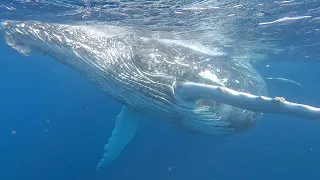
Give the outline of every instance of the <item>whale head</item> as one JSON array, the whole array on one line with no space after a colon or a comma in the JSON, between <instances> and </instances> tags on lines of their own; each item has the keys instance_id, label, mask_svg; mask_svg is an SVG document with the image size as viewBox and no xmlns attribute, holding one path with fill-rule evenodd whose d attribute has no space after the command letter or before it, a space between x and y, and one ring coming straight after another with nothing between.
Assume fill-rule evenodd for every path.
<instances>
[{"instance_id":1,"label":"whale head","mask_svg":"<svg viewBox=\"0 0 320 180\"><path fill-rule=\"evenodd\" d=\"M260 95L264 95L268 92L265 83L260 76L249 63L239 61L225 57L202 52L175 42L149 38L140 37L124 29L106 26L102 27L72 25L52 24L43 22L29 21L24 22L8 21L1 24L5 32L7 45L28 56L33 50L46 54L77 71L84 77L94 84L107 94L127 106L150 115L155 119L164 122L195 132L209 134L239 130L244 130L251 126L253 122L261 117L261 113L254 112L218 102L213 99L200 98L196 99L180 98L177 87L185 82L191 82L209 85L213 85L230 88L237 91Z\"/></svg>"}]
</instances>

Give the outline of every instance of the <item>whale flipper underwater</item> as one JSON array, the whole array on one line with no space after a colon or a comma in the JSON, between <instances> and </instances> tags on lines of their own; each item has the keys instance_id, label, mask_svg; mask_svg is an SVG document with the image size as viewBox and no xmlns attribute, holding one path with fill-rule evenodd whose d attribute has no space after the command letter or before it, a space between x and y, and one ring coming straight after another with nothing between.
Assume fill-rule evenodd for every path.
<instances>
[{"instance_id":1,"label":"whale flipper underwater","mask_svg":"<svg viewBox=\"0 0 320 180\"><path fill-rule=\"evenodd\" d=\"M55 24L33 21L18 22L14 21L7 21L2 23L2 28L5 32L6 43L16 50L26 55L34 51L44 53L69 66L98 87L108 95L123 104L121 112L117 118L115 128L105 148L106 153L97 168L112 163L134 136L138 128L138 122L145 114L155 119L189 131L205 134L211 134L243 131L251 127L255 121L259 119L263 113L282 114L320 121L320 109L306 105L288 102L281 98L267 98L267 87L264 81L248 62L228 58L224 56L216 56L195 50L183 45L157 39L139 37L133 33L118 30L107 26L100 28L92 26L84 26Z\"/></svg>"},{"instance_id":2,"label":"whale flipper underwater","mask_svg":"<svg viewBox=\"0 0 320 180\"><path fill-rule=\"evenodd\" d=\"M129 107L123 106L121 111L117 118L115 123L115 127L112 133L112 135L109 139L107 144L105 147L105 153L103 158L99 164L98 163L97 169L98 169L103 165L111 164L119 155L124 147L131 141L137 131L138 127L138 124L141 117L141 113L136 112L134 109Z\"/></svg>"}]
</instances>

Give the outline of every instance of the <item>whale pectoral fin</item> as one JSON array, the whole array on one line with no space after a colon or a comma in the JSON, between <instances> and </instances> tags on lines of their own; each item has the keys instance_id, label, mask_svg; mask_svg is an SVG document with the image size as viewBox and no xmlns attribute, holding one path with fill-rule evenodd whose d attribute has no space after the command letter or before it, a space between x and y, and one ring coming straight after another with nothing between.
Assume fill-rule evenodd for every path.
<instances>
[{"instance_id":1,"label":"whale pectoral fin","mask_svg":"<svg viewBox=\"0 0 320 180\"><path fill-rule=\"evenodd\" d=\"M100 169L102 165L107 165L112 164L113 161L120 155L122 151L128 143L132 140L136 133L138 128L138 124L139 120L142 116L140 113L133 109L126 106L123 106L121 111L119 115L117 117L115 123L115 127L113 131L112 130L112 135L109 139L107 144L105 146L105 152L103 157L97 167L97 169Z\"/></svg>"},{"instance_id":2,"label":"whale pectoral fin","mask_svg":"<svg viewBox=\"0 0 320 180\"><path fill-rule=\"evenodd\" d=\"M273 98L262 96L258 96L251 94L237 91L224 87L215 86L196 83L190 82L183 82L175 85L175 94L177 99L184 100L209 99L213 100L236 107L256 112L275 114L281 114L291 116L299 117L313 120L320 121L320 108L313 107L308 105L300 104L287 101L283 98L279 97Z\"/></svg>"}]
</instances>

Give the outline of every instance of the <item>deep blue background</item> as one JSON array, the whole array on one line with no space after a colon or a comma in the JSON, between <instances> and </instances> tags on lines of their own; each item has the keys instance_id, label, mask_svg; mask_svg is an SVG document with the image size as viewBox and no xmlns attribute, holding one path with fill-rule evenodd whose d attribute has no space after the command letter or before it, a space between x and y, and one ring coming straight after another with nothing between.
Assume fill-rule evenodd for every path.
<instances>
[{"instance_id":1,"label":"deep blue background","mask_svg":"<svg viewBox=\"0 0 320 180\"><path fill-rule=\"evenodd\" d=\"M157 122L152 119L144 119L134 140L130 143L116 162L110 167L99 172L95 168L103 153L103 147L110 135L114 125L114 119L121 109L121 105L108 97L88 82L77 73L65 66L58 63L49 57L38 54L26 57L14 51L5 44L2 31L0 37L0 172L0 180L7 180L88 180L102 179L117 180L128 179L151 180L175 180L179 179L188 180L207 179L213 180L244 179L251 180L264 179L281 180L285 179L298 180L304 179L313 180L320 180L320 140L320 124L306 120L277 115L265 115L261 121L253 128L247 132L228 137L204 136L182 131ZM282 77L293 79L304 85L304 90L292 85L274 84L269 85L271 96L284 95L290 100L320 106L320 93L318 63L296 63L288 61L271 63L265 62L257 63L256 67L263 76ZM267 69L266 64L271 64ZM16 130L16 134L11 133Z\"/></svg>"}]
</instances>

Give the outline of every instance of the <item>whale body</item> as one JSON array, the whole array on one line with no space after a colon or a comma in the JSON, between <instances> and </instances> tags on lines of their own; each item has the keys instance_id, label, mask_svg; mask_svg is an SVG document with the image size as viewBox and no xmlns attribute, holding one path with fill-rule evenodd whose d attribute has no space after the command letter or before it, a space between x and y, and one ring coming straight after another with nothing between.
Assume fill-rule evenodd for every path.
<instances>
[{"instance_id":1,"label":"whale body","mask_svg":"<svg viewBox=\"0 0 320 180\"><path fill-rule=\"evenodd\" d=\"M183 129L197 133L208 134L214 134L243 131L252 126L261 116L264 111L269 112L276 111L272 106L275 102L271 99L261 98L267 95L267 87L263 79L250 64L249 62L230 59L225 56L214 55L193 49L182 44L158 39L141 37L129 31L106 26L103 27L55 24L33 21L20 22L12 21L2 23L7 44L23 54L28 55L33 51L42 52L77 71L84 77L103 91L123 104L123 108L116 119L115 128L105 148L105 154L98 166L99 168L106 164L111 164L120 154L123 148L131 141L137 130L139 120L146 114L153 119L170 124ZM248 101L244 102L261 104L261 109L249 106L239 101L231 101L237 96ZM291 114L286 104L281 99L277 102L283 102L279 106L284 107L284 114ZM217 97L223 97L218 100L210 95L213 91L218 92ZM250 98L261 97L258 99L250 100ZM231 99L226 96L231 93ZM318 113L319 108L313 110ZM300 108L303 106L295 105Z\"/></svg>"}]
</instances>

